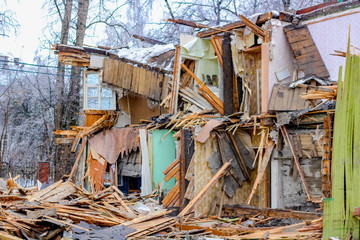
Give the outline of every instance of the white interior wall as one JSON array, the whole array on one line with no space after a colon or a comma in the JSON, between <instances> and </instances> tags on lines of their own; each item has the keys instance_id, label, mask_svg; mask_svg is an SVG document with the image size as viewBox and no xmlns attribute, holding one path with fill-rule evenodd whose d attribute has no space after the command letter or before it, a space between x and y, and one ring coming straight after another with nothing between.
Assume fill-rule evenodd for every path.
<instances>
[{"instance_id":1,"label":"white interior wall","mask_svg":"<svg viewBox=\"0 0 360 240\"><path fill-rule=\"evenodd\" d=\"M302 22L302 24L307 24L312 37L329 72L331 80L337 80L339 67L341 65L345 66L345 58L331 55L329 54L334 54L334 50L338 50L346 52L349 25L351 25L351 29L350 33L351 37L351 43L360 49L359 37L360 35L360 25L358 24L360 21L360 7L353 9L323 16Z\"/></svg>"},{"instance_id":2,"label":"white interior wall","mask_svg":"<svg viewBox=\"0 0 360 240\"><path fill-rule=\"evenodd\" d=\"M269 101L271 97L271 92L274 84L279 83L283 83L292 81L293 75L295 69L294 64L294 57L291 49L287 39L283 30L283 27L289 24L276 19L272 19L270 23L271 23L271 34L270 51L269 74ZM290 73L290 77L280 82L278 80L275 73L286 69L287 67Z\"/></svg>"}]
</instances>

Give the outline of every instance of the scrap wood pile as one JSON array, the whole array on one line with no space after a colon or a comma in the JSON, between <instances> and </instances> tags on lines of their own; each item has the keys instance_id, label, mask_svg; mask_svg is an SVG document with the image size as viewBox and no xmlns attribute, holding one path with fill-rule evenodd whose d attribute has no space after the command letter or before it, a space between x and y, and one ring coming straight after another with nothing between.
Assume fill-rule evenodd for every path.
<instances>
[{"instance_id":1,"label":"scrap wood pile","mask_svg":"<svg viewBox=\"0 0 360 240\"><path fill-rule=\"evenodd\" d=\"M0 216L0 238L15 239L23 238L42 239L53 239L66 233L73 234L77 238L81 239L102 238L101 235L106 234L109 239L121 236L131 239L138 239L151 234L164 230L175 224L175 218L164 216L172 212L165 209L155 211L149 208L149 211L136 207L142 199L156 196L155 194L139 198L132 198L123 196L121 192L114 186L108 188L95 195L86 192L69 181L59 181L40 191L34 191L30 194L18 192L22 196L17 198L15 197L5 198L11 194L9 191L2 193L1 204L2 210ZM12 187L11 191L15 192Z\"/></svg>"},{"instance_id":2,"label":"scrap wood pile","mask_svg":"<svg viewBox=\"0 0 360 240\"><path fill-rule=\"evenodd\" d=\"M308 220L304 221L292 218L286 218L268 217L265 215L256 214L255 216L246 218L245 217L231 218L220 217L196 218L190 218L184 223L177 225L180 230L179 230L178 234L183 234L186 232L197 230L198 231L203 231L203 235L221 236L227 239L310 239L321 239L322 233L322 219L320 218L312 220Z\"/></svg>"},{"instance_id":3,"label":"scrap wood pile","mask_svg":"<svg viewBox=\"0 0 360 240\"><path fill-rule=\"evenodd\" d=\"M169 129L168 133L162 138L164 138L174 130L178 130L186 128L199 127L203 127L207 124L211 125L211 130L217 127L226 129L226 131L234 132L241 128L250 128L256 131L256 129L261 129L262 127L261 120L268 118L275 117L275 115L268 115L262 114L249 116L243 113L236 113L226 116L221 117L212 110L203 110L198 112L196 111L180 111L173 115L167 114L161 116L152 121L148 120L142 120L143 123L147 123L146 130L165 129ZM179 137L179 131L173 135L175 138Z\"/></svg>"},{"instance_id":4,"label":"scrap wood pile","mask_svg":"<svg viewBox=\"0 0 360 240\"><path fill-rule=\"evenodd\" d=\"M309 100L318 100L322 99L335 100L337 95L337 85L327 86L315 86L307 85L312 87L312 89L308 91L307 92L307 93L301 96L303 98Z\"/></svg>"}]
</instances>

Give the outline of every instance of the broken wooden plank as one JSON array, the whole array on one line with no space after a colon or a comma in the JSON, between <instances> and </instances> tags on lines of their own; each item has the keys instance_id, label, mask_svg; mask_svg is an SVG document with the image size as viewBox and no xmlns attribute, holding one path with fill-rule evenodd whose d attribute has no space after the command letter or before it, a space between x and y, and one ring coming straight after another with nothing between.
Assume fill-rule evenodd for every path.
<instances>
[{"instance_id":1,"label":"broken wooden plank","mask_svg":"<svg viewBox=\"0 0 360 240\"><path fill-rule=\"evenodd\" d=\"M86 146L87 140L86 136L84 139L83 137L83 142L81 148L74 164L68 179L71 180L72 177L74 173L80 159L85 146Z\"/></svg>"},{"instance_id":2,"label":"broken wooden plank","mask_svg":"<svg viewBox=\"0 0 360 240\"><path fill-rule=\"evenodd\" d=\"M170 104L170 110L169 108L170 113L175 114L177 111L177 105L179 89L179 69L180 71L178 64L179 66L180 56L180 46L177 46L175 52L175 58L174 65L173 78L171 95Z\"/></svg>"},{"instance_id":3,"label":"broken wooden plank","mask_svg":"<svg viewBox=\"0 0 360 240\"><path fill-rule=\"evenodd\" d=\"M169 205L176 197L177 196L179 195L180 189L180 185L178 181L175 186L169 191L163 200L162 203L165 207L169 206Z\"/></svg>"},{"instance_id":4,"label":"broken wooden plank","mask_svg":"<svg viewBox=\"0 0 360 240\"><path fill-rule=\"evenodd\" d=\"M270 161L272 152L274 148L275 144L272 140L269 140L268 143L261 165L256 178L250 194L248 198L247 203L249 205L256 191L256 190L262 179L266 169L269 161Z\"/></svg>"},{"instance_id":5,"label":"broken wooden plank","mask_svg":"<svg viewBox=\"0 0 360 240\"><path fill-rule=\"evenodd\" d=\"M199 202L205 195L210 188L225 174L229 167L231 163L230 162L226 162L219 170L211 179L201 191L197 194L195 198L191 200L187 206L180 212L179 216L183 216L187 214L191 208L195 206L195 204Z\"/></svg>"},{"instance_id":6,"label":"broken wooden plank","mask_svg":"<svg viewBox=\"0 0 360 240\"><path fill-rule=\"evenodd\" d=\"M269 33L267 33L255 24L253 23L247 18L245 16L240 14L240 18L248 28L255 34L259 37L265 40L268 34Z\"/></svg>"},{"instance_id":7,"label":"broken wooden plank","mask_svg":"<svg viewBox=\"0 0 360 240\"><path fill-rule=\"evenodd\" d=\"M180 158L176 158L165 170L164 168L163 174L166 175L180 162Z\"/></svg>"},{"instance_id":8,"label":"broken wooden plank","mask_svg":"<svg viewBox=\"0 0 360 240\"><path fill-rule=\"evenodd\" d=\"M172 170L165 175L164 179L167 183L173 176L175 176L176 173L179 172L180 166L179 162Z\"/></svg>"},{"instance_id":9,"label":"broken wooden plank","mask_svg":"<svg viewBox=\"0 0 360 240\"><path fill-rule=\"evenodd\" d=\"M237 28L241 28L245 26L244 22L241 21L238 21L225 25L222 27L221 28L222 31L216 30L211 30L213 29L208 30L198 33L197 37L203 38L219 33L225 30L225 31L229 31ZM267 12L260 15L259 16L257 20L256 24L262 24L269 20L273 18L273 16L272 12Z\"/></svg>"},{"instance_id":10,"label":"broken wooden plank","mask_svg":"<svg viewBox=\"0 0 360 240\"><path fill-rule=\"evenodd\" d=\"M147 221L153 219L163 216L172 212L172 210L162 209L164 210L162 210L148 214L148 215L138 217L130 221L123 223L124 226L130 226L139 223Z\"/></svg>"},{"instance_id":11,"label":"broken wooden plank","mask_svg":"<svg viewBox=\"0 0 360 240\"><path fill-rule=\"evenodd\" d=\"M290 139L289 135L285 126L280 126L280 129L284 137L284 138L288 145L293 155L297 169L300 175L304 188L305 191L308 199L311 199L311 196L306 180L300 164L299 159L295 152L294 147Z\"/></svg>"},{"instance_id":12,"label":"broken wooden plank","mask_svg":"<svg viewBox=\"0 0 360 240\"><path fill-rule=\"evenodd\" d=\"M181 63L181 67L191 75L195 80L199 86L199 89L203 91L213 102L210 102L213 106L215 108L223 115L224 104L223 103L200 79L198 79L194 73L188 69L188 68L185 64Z\"/></svg>"}]
</instances>

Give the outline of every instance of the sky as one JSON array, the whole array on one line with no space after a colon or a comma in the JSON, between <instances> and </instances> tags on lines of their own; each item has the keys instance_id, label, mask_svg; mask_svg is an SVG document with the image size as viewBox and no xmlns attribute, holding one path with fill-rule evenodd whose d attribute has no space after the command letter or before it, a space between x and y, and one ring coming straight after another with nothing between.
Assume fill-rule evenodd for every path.
<instances>
[{"instance_id":1,"label":"sky","mask_svg":"<svg viewBox=\"0 0 360 240\"><path fill-rule=\"evenodd\" d=\"M8 0L0 4L0 6L2 9L6 8L14 12L17 19L20 25L19 31L17 36L4 37L0 36L0 53L10 56L10 60L14 57L19 57L24 61L29 62L33 62L34 52L39 45L39 39L46 22L45 21L46 10L41 9L44 2L43 0Z\"/></svg>"},{"instance_id":2,"label":"sky","mask_svg":"<svg viewBox=\"0 0 360 240\"><path fill-rule=\"evenodd\" d=\"M34 62L35 53L34 53L39 46L40 39L45 28L47 19L46 17L48 13L46 8L42 9L44 2L49 0L0 0L0 7L1 11L8 9L14 12L16 18L20 25L16 36L12 35L9 37L0 36L0 55L4 55L9 56L11 60L14 58L19 57L21 61L30 63ZM158 22L162 20L163 6L159 7L157 3L157 7L152 12L152 17L151 21ZM95 45L101 39L98 37L87 38L84 43L91 45ZM97 32L104 32L106 26L99 25L97 28ZM123 11L127 11L125 7Z\"/></svg>"}]
</instances>

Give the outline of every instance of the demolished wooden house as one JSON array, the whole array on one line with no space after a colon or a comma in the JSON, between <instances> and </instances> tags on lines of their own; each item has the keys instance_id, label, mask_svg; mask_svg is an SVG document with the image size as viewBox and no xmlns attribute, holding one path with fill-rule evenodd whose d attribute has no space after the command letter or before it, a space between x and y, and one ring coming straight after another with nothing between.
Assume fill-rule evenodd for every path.
<instances>
[{"instance_id":1,"label":"demolished wooden house","mask_svg":"<svg viewBox=\"0 0 360 240\"><path fill-rule=\"evenodd\" d=\"M178 209L180 230L208 229L213 227L199 227L191 217L218 216L238 217L239 224L244 219L243 205L250 205L258 209L277 208L322 213L324 198L332 197L332 168L333 130L339 66L346 64L343 57L346 52L347 26L360 18L359 3L351 1L341 3L333 2L298 11L296 15L282 12L270 12L250 17L240 16L241 21L199 32L196 36L181 35L179 46L158 45L145 49L124 49L115 54L103 49L75 48L58 44L55 48L61 62L86 67L84 77L84 99L85 127L76 126L70 131L58 131L59 142L72 141L74 152L79 144L80 152L70 176L76 184L95 194L101 191L109 185L114 185L126 193L139 192L143 195L151 194L155 190L160 191L160 200L164 207ZM257 231L233 231L238 238L261 238L278 232ZM206 26L178 19L170 21L196 28L205 28ZM321 234L320 222L309 235L319 238ZM356 27L350 31L360 35L360 29ZM327 31L331 25L335 31ZM305 236L296 232L293 236Z\"/></svg>"}]
</instances>

